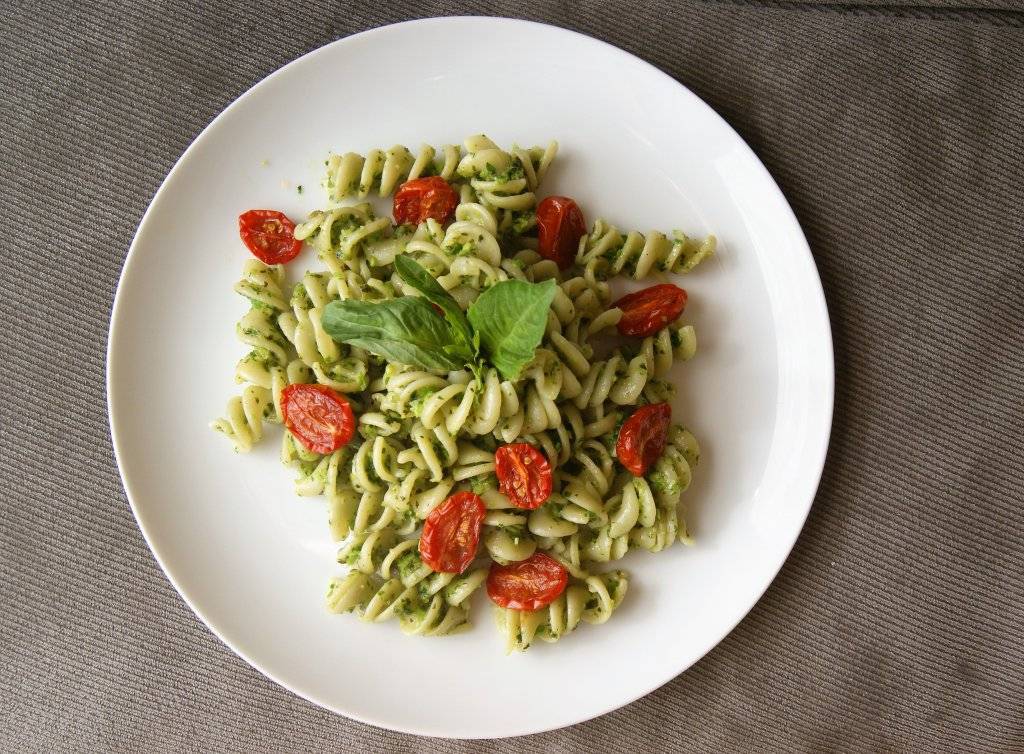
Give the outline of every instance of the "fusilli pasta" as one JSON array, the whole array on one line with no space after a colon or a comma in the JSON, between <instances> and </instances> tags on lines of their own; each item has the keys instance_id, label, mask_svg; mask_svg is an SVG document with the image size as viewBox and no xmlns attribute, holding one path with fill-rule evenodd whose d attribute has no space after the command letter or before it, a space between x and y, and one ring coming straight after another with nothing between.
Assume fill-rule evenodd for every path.
<instances>
[{"instance_id":1,"label":"fusilli pasta","mask_svg":"<svg viewBox=\"0 0 1024 754\"><path fill-rule=\"evenodd\" d=\"M595 222L592 232L581 240L577 263L595 276L603 278L624 273L637 280L643 279L653 272L687 273L714 253L717 243L715 236L709 236L702 240L691 239L680 231L676 231L671 240L658 231L651 231L646 237L638 232L630 230L624 237L617 228L600 219Z\"/></svg>"},{"instance_id":2,"label":"fusilli pasta","mask_svg":"<svg viewBox=\"0 0 1024 754\"><path fill-rule=\"evenodd\" d=\"M528 611L500 608L496 610L496 618L499 630L505 638L506 651L525 651L537 639L547 642L554 642L576 629L581 621L595 624L604 623L621 603L627 591L629 580L624 571L613 571L604 574L586 575L572 581L563 594L547 607L532 611Z\"/></svg>"},{"instance_id":3,"label":"fusilli pasta","mask_svg":"<svg viewBox=\"0 0 1024 754\"><path fill-rule=\"evenodd\" d=\"M230 399L224 416L211 424L244 453L263 438L267 423L285 423L280 460L295 471L297 495L324 496L342 573L329 581L326 608L376 622L395 618L406 633L441 636L467 628L472 595L488 581L488 566L514 570L541 558L568 578L567 586L537 611L497 607L497 622L509 652L560 639L583 623L602 624L623 601L629 582L625 571L592 572L593 565L616 561L632 550L658 552L679 540L692 543L679 507L701 453L695 437L679 424L666 424L663 450L640 468L623 460L622 427L645 410L665 411L676 387L668 378L673 366L693 357L698 346L693 326L677 321L680 308L637 333L626 327L631 310L626 298L614 304L609 280L620 275L639 280L656 273L687 273L716 252L715 236L695 240L683 234L623 232L599 218L587 234L582 219L563 260L550 254L538 229L538 193L559 146L503 149L485 135L474 135L458 146L377 149L328 155L324 184L331 204L295 226L292 237L312 247L325 269L305 272L289 289L283 266L248 260L234 289L251 303L235 330L248 351L234 371L242 393ZM384 358L372 336L333 339L330 320L338 308L416 304L404 297L425 295L440 316L450 319L452 308L469 312L498 284L549 289L551 305L537 311L535 343L512 371L493 356L453 369L451 360ZM447 573L424 549L429 523L456 495L477 494L479 543L462 573ZM288 396L297 390L326 390L344 397L356 413L350 440L313 451L288 416ZM339 207L343 200L393 196L406 181L437 176L450 201L441 222L432 215L398 225L366 201ZM532 507L516 501L502 474L502 453L525 442L550 478L550 491ZM407 275L402 256L432 280L429 288ZM472 350L481 355L480 334L474 324Z\"/></svg>"}]
</instances>

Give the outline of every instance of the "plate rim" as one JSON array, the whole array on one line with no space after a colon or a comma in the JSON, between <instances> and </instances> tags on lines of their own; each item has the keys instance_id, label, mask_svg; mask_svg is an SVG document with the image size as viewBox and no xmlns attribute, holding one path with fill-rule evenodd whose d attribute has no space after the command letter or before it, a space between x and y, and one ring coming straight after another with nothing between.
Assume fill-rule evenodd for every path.
<instances>
[{"instance_id":1,"label":"plate rim","mask_svg":"<svg viewBox=\"0 0 1024 754\"><path fill-rule=\"evenodd\" d=\"M272 71L237 96L202 129L177 159L154 193L136 228L119 274L109 320L104 383L109 431L115 461L129 507L149 549L165 576L195 616L229 649L251 667L291 693L323 709L370 726L433 738L447 737L468 740L491 738L508 738L542 733L589 721L630 704L662 687L703 659L735 630L761 600L789 558L803 530L820 487L832 435L835 401L835 360L831 321L820 275L804 231L789 201L770 172L741 134L712 107L682 82L643 58L606 41L559 25L511 17L482 15L457 15L419 18L374 27L336 39L307 52ZM334 46L343 46L356 40L383 34L400 27L451 23L466 21L548 28L602 48L604 53L626 59L633 65L637 64L675 87L706 112L734 137L737 144L754 163L761 178L766 179L785 209L785 222L796 232L794 238L813 272L817 285L808 290L808 305L814 307L824 323L820 367L827 367L823 388L827 402L822 423L824 431L811 463L807 464L806 479L813 482L812 491L799 512L800 526L796 526L780 560L752 601L726 630L691 662L658 678L640 692L566 722L493 735L453 735L440 731L382 723L314 698L266 669L259 661L238 649L196 606L171 571L157 547L141 516L124 469L114 410L113 366L119 329L117 324L123 300L122 286L138 256L136 252L142 232L168 186L190 155L224 117L258 88L306 59Z\"/></svg>"}]
</instances>

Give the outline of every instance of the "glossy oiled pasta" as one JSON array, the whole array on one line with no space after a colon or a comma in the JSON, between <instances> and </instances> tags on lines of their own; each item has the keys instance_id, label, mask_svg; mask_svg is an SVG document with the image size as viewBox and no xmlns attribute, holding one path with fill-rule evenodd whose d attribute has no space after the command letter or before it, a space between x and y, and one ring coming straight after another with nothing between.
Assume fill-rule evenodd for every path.
<instances>
[{"instance_id":1,"label":"glossy oiled pasta","mask_svg":"<svg viewBox=\"0 0 1024 754\"><path fill-rule=\"evenodd\" d=\"M339 542L338 575L330 580L326 606L333 613L353 613L370 622L395 618L406 633L446 635L467 628L474 594L486 583L491 563L509 565L546 552L568 572L568 582L553 601L536 610L495 608L506 649L523 651L537 641L555 642L584 623L603 624L625 598L629 579L623 570L600 570L632 550L659 551L678 541L691 542L679 505L700 455L696 438L678 423L670 425L664 450L638 477L624 467L615 446L624 421L639 407L670 402L678 384L667 379L672 366L696 355L695 328L672 318L640 337L619 337L624 310L614 305L609 282L617 276L642 279L662 273L687 273L715 251L715 237L695 240L682 234L621 232L600 218L581 236L573 259L561 269L538 242L538 214L544 179L558 146L504 149L482 134L455 146L377 149L329 155L326 165L327 206L294 227L294 237L312 249L323 267L286 278L284 266L248 260L235 290L252 303L236 328L248 351L235 367L241 391L212 425L244 453L270 434L267 424L283 424L282 394L295 384L318 384L346 397L355 414L355 435L346 445L328 453L313 452L286 428L281 433L281 460L294 470L298 495L326 497L330 535ZM464 368L440 369L374 355L372 345L335 341L327 322L332 301L386 302L419 294L395 268L399 255L416 262L464 310L502 281L555 282L540 342L515 375L485 359ZM476 492L485 507L475 561L461 574L437 572L423 561L419 549L424 520L455 493ZM551 493L539 508L519 508L499 490L496 452L512 443L527 443L542 452L550 467ZM448 223L432 218L400 226L367 201L395 195L405 182L429 177L447 182L458 202Z\"/></svg>"}]
</instances>

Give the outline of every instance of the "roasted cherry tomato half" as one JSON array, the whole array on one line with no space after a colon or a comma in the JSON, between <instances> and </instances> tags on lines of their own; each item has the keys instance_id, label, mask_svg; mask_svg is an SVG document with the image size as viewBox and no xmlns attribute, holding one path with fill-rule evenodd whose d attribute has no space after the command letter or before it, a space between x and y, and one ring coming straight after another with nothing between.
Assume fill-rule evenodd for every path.
<instances>
[{"instance_id":1,"label":"roasted cherry tomato half","mask_svg":"<svg viewBox=\"0 0 1024 754\"><path fill-rule=\"evenodd\" d=\"M622 309L622 317L617 325L620 334L629 336L646 337L655 333L678 318L685 307L687 300L687 294L685 290L673 284L658 284L622 297L611 306Z\"/></svg>"},{"instance_id":2,"label":"roasted cherry tomato half","mask_svg":"<svg viewBox=\"0 0 1024 754\"><path fill-rule=\"evenodd\" d=\"M294 238L295 225L286 215L275 210L249 210L239 216L239 229L240 237L252 254L266 264L270 265L287 263L298 255L302 247L302 242Z\"/></svg>"},{"instance_id":3,"label":"roasted cherry tomato half","mask_svg":"<svg viewBox=\"0 0 1024 754\"><path fill-rule=\"evenodd\" d=\"M581 210L573 199L560 196L551 196L541 200L536 209L538 232L538 251L545 258L555 261L560 269L566 269L572 265L578 250L580 238L586 234L586 224Z\"/></svg>"},{"instance_id":4,"label":"roasted cherry tomato half","mask_svg":"<svg viewBox=\"0 0 1024 754\"><path fill-rule=\"evenodd\" d=\"M285 426L308 450L322 454L330 453L347 444L354 435L355 419L350 403L345 397L325 385L296 383L285 387L281 394L281 408Z\"/></svg>"},{"instance_id":5,"label":"roasted cherry tomato half","mask_svg":"<svg viewBox=\"0 0 1024 754\"><path fill-rule=\"evenodd\" d=\"M450 220L459 201L459 197L455 190L441 177L435 176L410 180L402 184L394 194L393 213L397 224L418 224L430 218L443 224Z\"/></svg>"},{"instance_id":6,"label":"roasted cherry tomato half","mask_svg":"<svg viewBox=\"0 0 1024 754\"><path fill-rule=\"evenodd\" d=\"M496 563L492 564L486 583L486 588L489 598L500 607L521 610L537 610L550 604L562 594L568 583L568 571L563 565L553 558L542 552L537 552L525 560L502 565Z\"/></svg>"},{"instance_id":7,"label":"roasted cherry tomato half","mask_svg":"<svg viewBox=\"0 0 1024 754\"><path fill-rule=\"evenodd\" d=\"M671 419L671 407L666 403L659 403L640 407L628 418L623 422L618 435L616 446L616 455L623 466L635 476L642 476L662 454L666 446Z\"/></svg>"},{"instance_id":8,"label":"roasted cherry tomato half","mask_svg":"<svg viewBox=\"0 0 1024 754\"><path fill-rule=\"evenodd\" d=\"M499 447L495 454L496 473L499 483L499 489L515 507L526 509L535 509L544 503L551 494L553 481L551 467L547 458L535 447L527 443L516 443Z\"/></svg>"},{"instance_id":9,"label":"roasted cherry tomato half","mask_svg":"<svg viewBox=\"0 0 1024 754\"><path fill-rule=\"evenodd\" d=\"M419 554L424 563L435 571L443 573L463 573L469 566L476 556L481 530L487 507L479 496L471 492L460 492L451 496L431 511L425 519L419 543Z\"/></svg>"}]
</instances>

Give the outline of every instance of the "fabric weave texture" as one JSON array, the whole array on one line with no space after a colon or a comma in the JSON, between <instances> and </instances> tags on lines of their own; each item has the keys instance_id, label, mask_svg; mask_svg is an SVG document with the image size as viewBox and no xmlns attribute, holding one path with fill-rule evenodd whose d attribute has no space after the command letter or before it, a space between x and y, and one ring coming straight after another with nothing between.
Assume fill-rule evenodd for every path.
<instances>
[{"instance_id":1,"label":"fabric weave texture","mask_svg":"<svg viewBox=\"0 0 1024 754\"><path fill-rule=\"evenodd\" d=\"M279 751L462 752L775 751L1024 752L1024 412L1024 6L1017 2L761 2L757 0L566 2L220 3L37 3L6 3L0 26L0 203L3 213L0 450L0 749L6 751ZM832 441L820 491L796 548L767 594L730 636L688 672L632 705L582 725L523 739L489 742L427 740L375 729L319 709L271 683L224 647L177 596L145 545L124 497L110 445L104 390L105 348L112 296L133 232L162 178L201 129L248 87L290 60L347 34L407 18L452 14L508 15L553 23L595 36L645 58L694 90L739 130L778 180L808 236L825 288L835 339L837 390Z\"/></svg>"}]
</instances>

